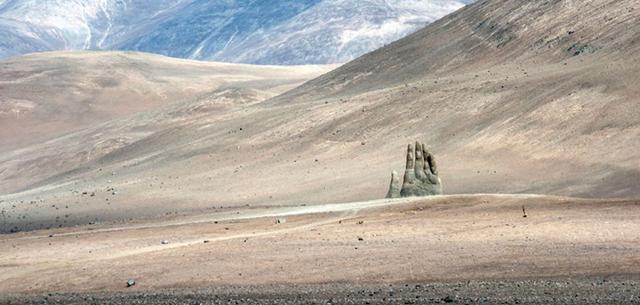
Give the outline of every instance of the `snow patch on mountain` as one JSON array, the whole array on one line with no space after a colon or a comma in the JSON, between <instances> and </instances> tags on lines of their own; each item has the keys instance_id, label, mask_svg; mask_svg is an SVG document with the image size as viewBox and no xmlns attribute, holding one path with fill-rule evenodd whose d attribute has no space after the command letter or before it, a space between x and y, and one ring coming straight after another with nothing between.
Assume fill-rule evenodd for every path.
<instances>
[{"instance_id":1,"label":"snow patch on mountain","mask_svg":"<svg viewBox=\"0 0 640 305\"><path fill-rule=\"evenodd\" d=\"M345 62L400 38L467 4L470 0L232 0L219 1L198 0L0 0L0 58L38 51L78 49L133 50L193 59L265 64L317 64Z\"/></svg>"}]
</instances>

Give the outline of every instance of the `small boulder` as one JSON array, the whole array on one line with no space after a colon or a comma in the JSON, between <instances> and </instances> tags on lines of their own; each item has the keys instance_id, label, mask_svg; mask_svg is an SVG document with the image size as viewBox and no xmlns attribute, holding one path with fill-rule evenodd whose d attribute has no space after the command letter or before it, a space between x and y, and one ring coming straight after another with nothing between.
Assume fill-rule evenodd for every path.
<instances>
[{"instance_id":1,"label":"small boulder","mask_svg":"<svg viewBox=\"0 0 640 305\"><path fill-rule=\"evenodd\" d=\"M127 282L127 287L131 287L135 285L136 283L134 279L129 279Z\"/></svg>"},{"instance_id":2,"label":"small boulder","mask_svg":"<svg viewBox=\"0 0 640 305\"><path fill-rule=\"evenodd\" d=\"M443 301L446 303L452 303L454 302L454 298L453 298L450 296L445 296L447 297L442 298L442 302Z\"/></svg>"}]
</instances>

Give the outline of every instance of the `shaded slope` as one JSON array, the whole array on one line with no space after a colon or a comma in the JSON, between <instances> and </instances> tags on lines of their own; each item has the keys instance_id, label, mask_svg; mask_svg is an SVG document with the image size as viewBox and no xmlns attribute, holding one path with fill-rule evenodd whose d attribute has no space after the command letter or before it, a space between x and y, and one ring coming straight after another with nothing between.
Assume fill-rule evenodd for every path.
<instances>
[{"instance_id":1,"label":"shaded slope","mask_svg":"<svg viewBox=\"0 0 640 305\"><path fill-rule=\"evenodd\" d=\"M632 1L601 0L597 1L488 1L484 0L448 15L422 30L389 45L365 55L324 76L310 82L286 96L321 89L334 93L339 91L359 92L377 88L384 88L394 83L398 84L417 79L475 72L494 66L512 63L519 64L544 64L561 63L575 56L595 53L585 63L598 62L597 58L638 62L634 55L640 48L640 35L636 29L639 5Z\"/></svg>"}]
</instances>

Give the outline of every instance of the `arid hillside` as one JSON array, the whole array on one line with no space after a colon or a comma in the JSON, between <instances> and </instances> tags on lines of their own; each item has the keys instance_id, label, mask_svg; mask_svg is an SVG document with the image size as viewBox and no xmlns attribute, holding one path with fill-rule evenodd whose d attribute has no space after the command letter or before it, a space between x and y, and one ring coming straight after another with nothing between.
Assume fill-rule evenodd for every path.
<instances>
[{"instance_id":1,"label":"arid hillside","mask_svg":"<svg viewBox=\"0 0 640 305\"><path fill-rule=\"evenodd\" d=\"M0 197L6 228L35 228L202 211L227 207L359 201L384 197L391 170L403 169L405 144L417 140L427 142L437 158L445 193L535 193L595 198L640 197L640 30L640 3L634 0L546 1L490 0L477 2L408 37L358 59L282 95L268 100L252 87L226 86L198 98L169 104L0 155L0 189L10 194Z\"/></svg>"},{"instance_id":2,"label":"arid hillside","mask_svg":"<svg viewBox=\"0 0 640 305\"><path fill-rule=\"evenodd\" d=\"M519 1L498 0L477 2L404 39L360 58L271 101L272 106L313 100L320 109L327 100L340 100L359 105L363 111L346 113L338 122L343 135L359 134L360 138L379 139L376 145L400 147L412 137L425 140L440 155L449 192L528 192L562 194L586 197L619 197L640 195L640 54L640 4L636 1L577 1ZM333 120L324 126L336 126Z\"/></svg>"},{"instance_id":3,"label":"arid hillside","mask_svg":"<svg viewBox=\"0 0 640 305\"><path fill-rule=\"evenodd\" d=\"M14 58L0 62L0 151L5 151L88 127L94 127L100 123L129 116L136 113L178 101L194 98L231 85L254 84L258 81L269 84L255 89L270 88L271 82L264 79L292 87L303 81L316 76L326 68L299 69L255 66L182 60L156 55L132 52L60 52L40 53ZM276 93L281 93L285 88L280 88Z\"/></svg>"}]
</instances>

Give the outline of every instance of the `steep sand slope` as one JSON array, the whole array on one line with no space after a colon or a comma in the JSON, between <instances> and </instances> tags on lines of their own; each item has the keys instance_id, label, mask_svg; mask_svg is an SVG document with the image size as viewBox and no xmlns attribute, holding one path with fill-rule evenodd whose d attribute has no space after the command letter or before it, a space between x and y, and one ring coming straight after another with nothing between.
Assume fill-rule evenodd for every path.
<instances>
[{"instance_id":1,"label":"steep sand slope","mask_svg":"<svg viewBox=\"0 0 640 305\"><path fill-rule=\"evenodd\" d=\"M266 78L288 82L282 85L293 85L318 75L326 70L320 67L292 68L267 67L182 60L149 54L130 52L60 52L40 53L14 58L0 62L0 151L70 132L167 104L207 93L226 86L252 83L261 79L264 83Z\"/></svg>"},{"instance_id":2,"label":"steep sand slope","mask_svg":"<svg viewBox=\"0 0 640 305\"><path fill-rule=\"evenodd\" d=\"M628 197L640 195L640 85L640 3L632 0L545 1L488 0L471 5L398 42L363 57L283 95L261 103L241 89L217 91L201 99L186 101L92 128L0 156L0 175L2 189L13 193L0 198L5 217L4 229L44 227L163 215L232 206L341 202L383 198L391 170L403 169L405 144L419 139L428 143L437 156L446 193L543 193L589 197ZM242 96L249 101L237 106L237 96ZM118 143L102 150L103 143Z\"/></svg>"},{"instance_id":3,"label":"steep sand slope","mask_svg":"<svg viewBox=\"0 0 640 305\"><path fill-rule=\"evenodd\" d=\"M640 274L640 200L585 200L545 196L507 195L469 195L416 199L384 200L337 205L278 208L253 208L230 212L212 211L193 217L109 226L100 225L13 234L0 236L0 295L17 292L120 291L127 289L125 283L130 278L136 279L137 285L127 291L204 287L289 285L324 283L379 284L499 279L536 279L550 277L586 277L606 275ZM277 225L276 218L287 220ZM523 217L523 206L528 217Z\"/></svg>"},{"instance_id":4,"label":"steep sand slope","mask_svg":"<svg viewBox=\"0 0 640 305\"><path fill-rule=\"evenodd\" d=\"M312 130L327 139L334 128L341 130L342 135L358 139L368 138L384 148L398 146L412 138L425 139L440 157L449 192L499 191L504 192L540 192L595 197L640 196L640 5L637 1L519 1L479 1L398 42L362 57L272 101L273 105L291 104L299 101L316 100L314 106L320 108L325 101L346 100L356 105L336 119Z\"/></svg>"}]
</instances>

